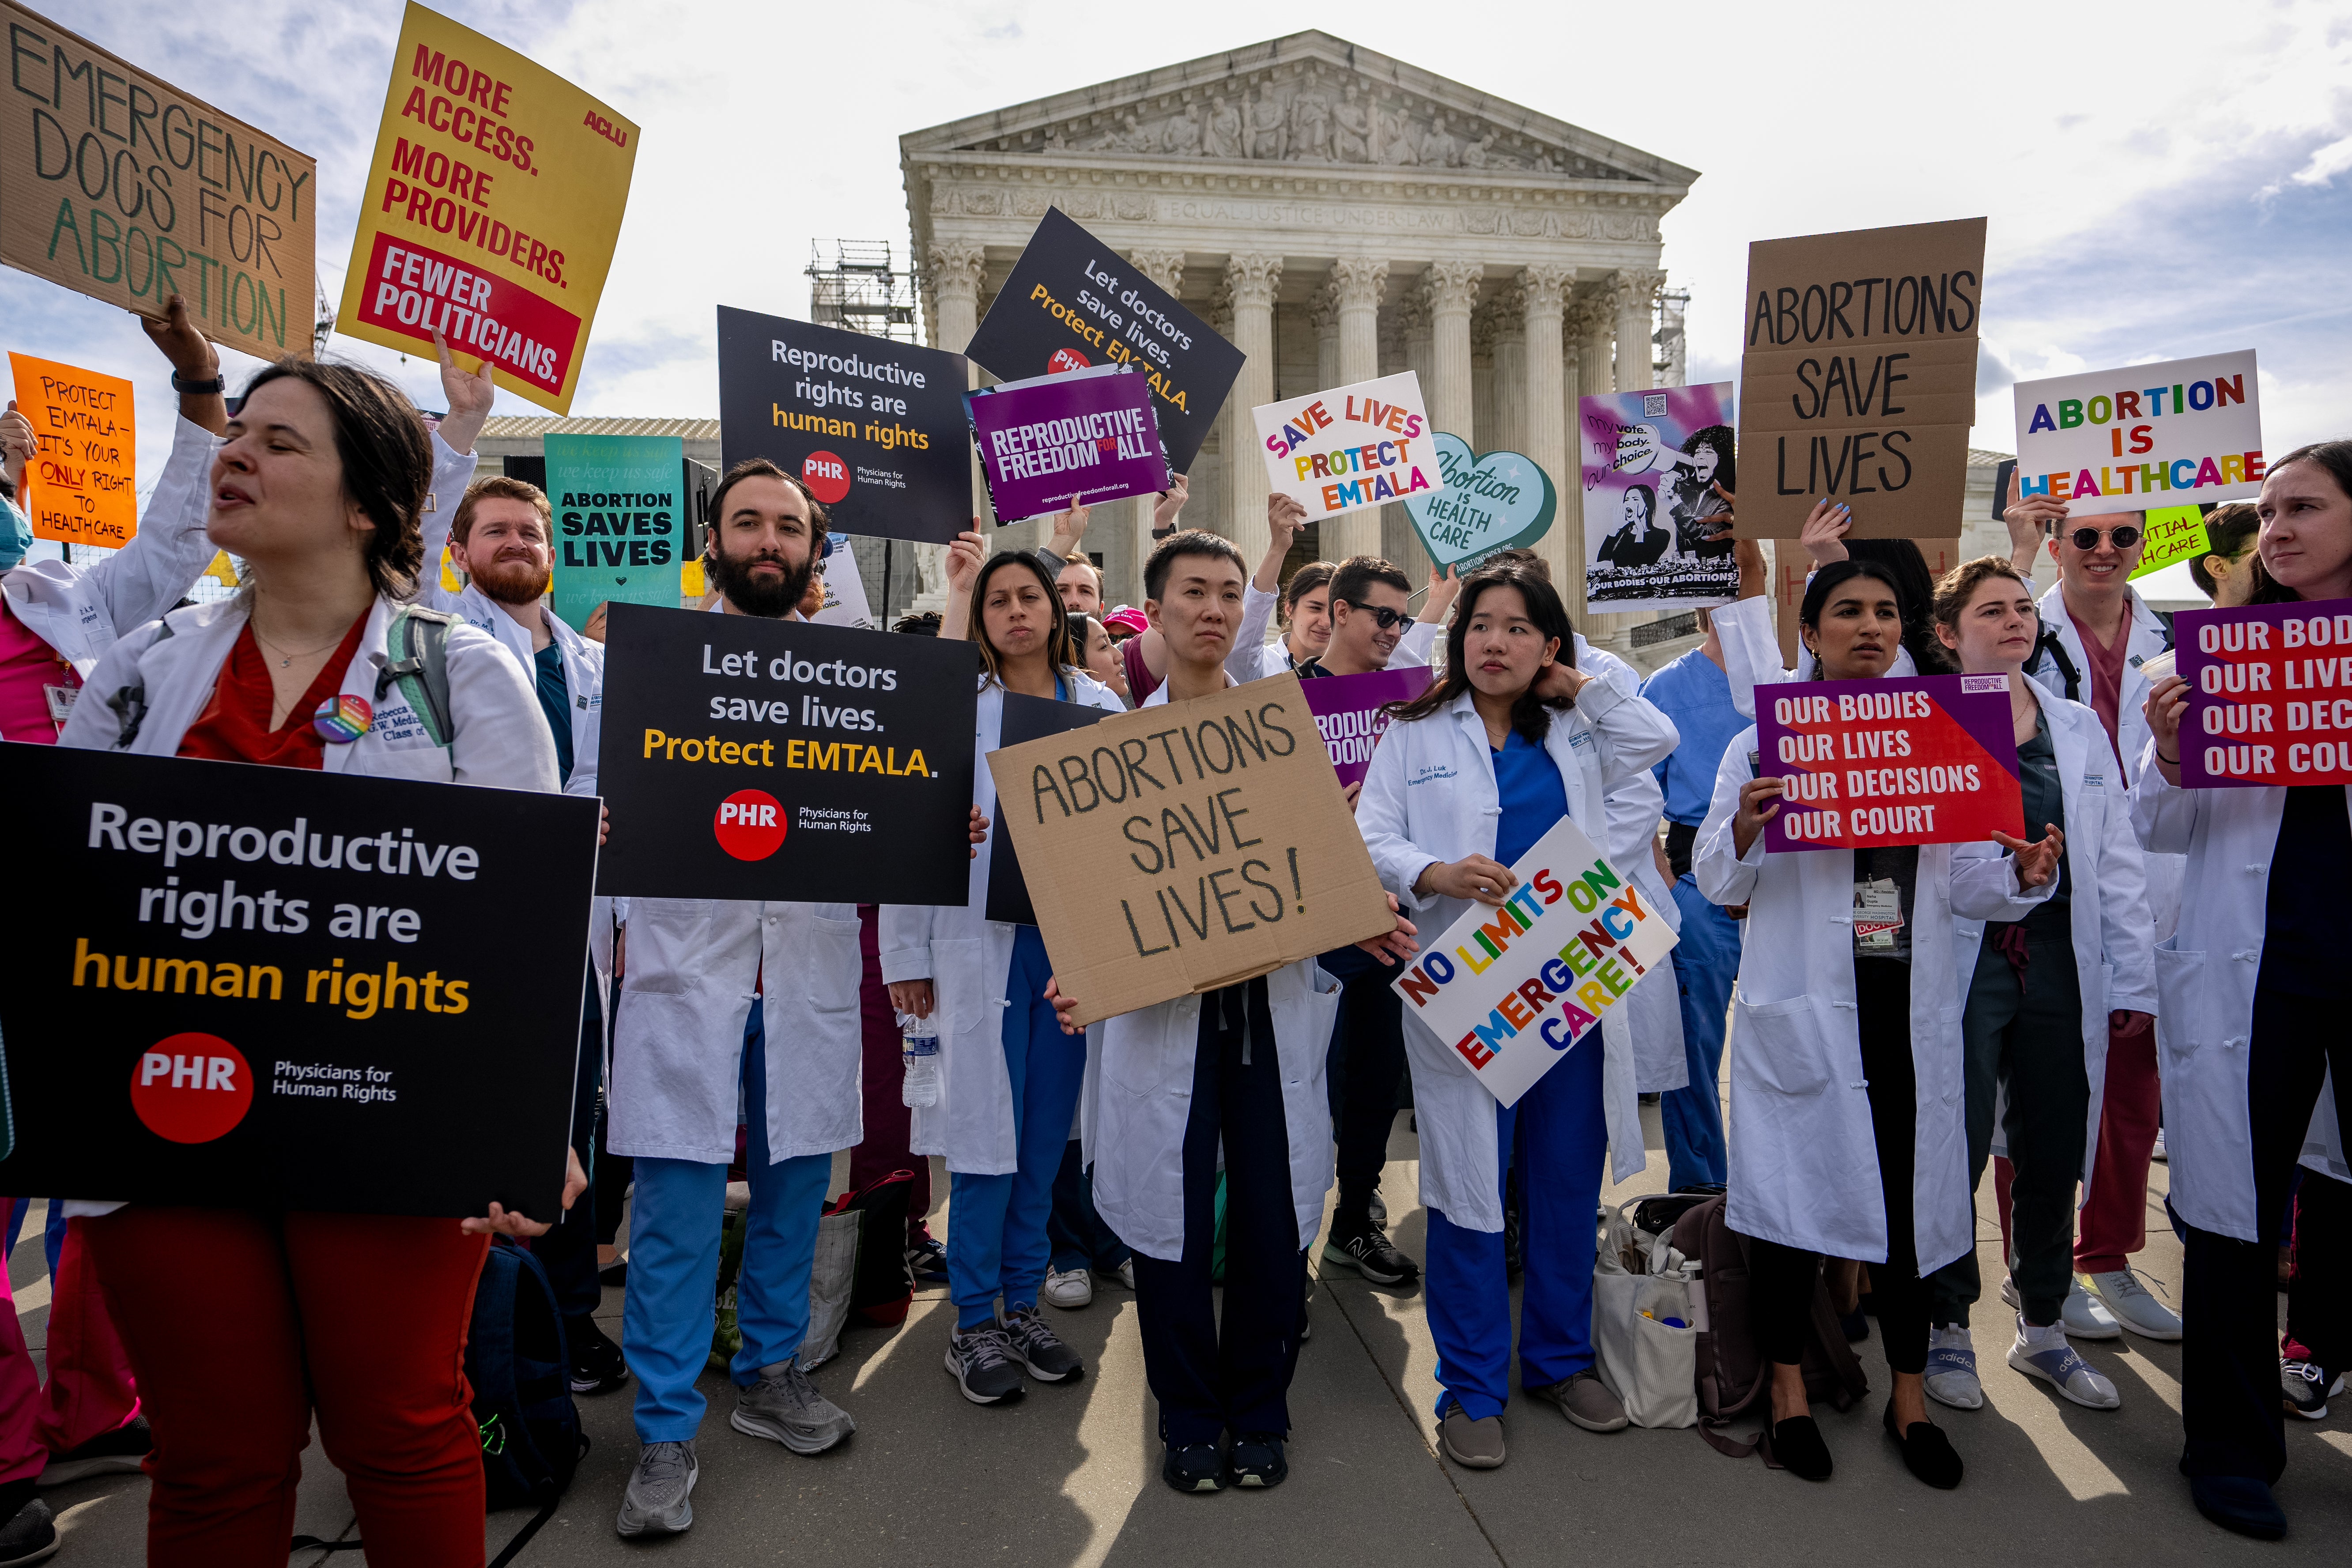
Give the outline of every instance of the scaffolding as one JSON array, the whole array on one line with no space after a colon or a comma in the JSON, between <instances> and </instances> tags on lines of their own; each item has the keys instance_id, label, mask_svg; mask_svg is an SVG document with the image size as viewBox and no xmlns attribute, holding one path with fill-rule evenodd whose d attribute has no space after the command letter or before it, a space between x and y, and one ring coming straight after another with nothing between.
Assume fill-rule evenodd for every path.
<instances>
[{"instance_id":1,"label":"scaffolding","mask_svg":"<svg viewBox=\"0 0 2352 1568\"><path fill-rule=\"evenodd\" d=\"M908 343L919 343L916 283L912 272L894 269L891 244L883 241L814 240L807 275L811 281L810 320L817 324Z\"/></svg>"},{"instance_id":2,"label":"scaffolding","mask_svg":"<svg viewBox=\"0 0 2352 1568\"><path fill-rule=\"evenodd\" d=\"M1687 383L1687 346L1685 324L1690 295L1686 289L1662 290L1655 305L1653 342L1654 355L1653 365L1656 385L1674 386Z\"/></svg>"}]
</instances>

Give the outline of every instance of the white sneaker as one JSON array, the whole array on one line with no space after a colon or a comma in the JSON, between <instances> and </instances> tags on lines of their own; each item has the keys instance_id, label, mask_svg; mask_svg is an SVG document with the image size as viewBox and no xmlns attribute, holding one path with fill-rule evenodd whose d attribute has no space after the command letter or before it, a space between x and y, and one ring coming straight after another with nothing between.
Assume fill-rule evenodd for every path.
<instances>
[{"instance_id":1,"label":"white sneaker","mask_svg":"<svg viewBox=\"0 0 2352 1568\"><path fill-rule=\"evenodd\" d=\"M2168 1159L2164 1133L2159 1130L2155 1141L2150 1156L2153 1163L2168 1163Z\"/></svg>"},{"instance_id":2,"label":"white sneaker","mask_svg":"<svg viewBox=\"0 0 2352 1568\"><path fill-rule=\"evenodd\" d=\"M1132 1291L1136 1289L1133 1262L1131 1258L1108 1273L1108 1277L1128 1290Z\"/></svg>"},{"instance_id":3,"label":"white sneaker","mask_svg":"<svg viewBox=\"0 0 2352 1568\"><path fill-rule=\"evenodd\" d=\"M2110 1340L2121 1337L2123 1328L2100 1300L2087 1289L2084 1276L2076 1276L2063 1306L2062 1322L2068 1336L2088 1340ZM2013 1279L2005 1279L2000 1289L2001 1300L2021 1314L2023 1308Z\"/></svg>"},{"instance_id":4,"label":"white sneaker","mask_svg":"<svg viewBox=\"0 0 2352 1568\"><path fill-rule=\"evenodd\" d=\"M1081 1310L1090 1304L1094 1292L1092 1279L1088 1269L1079 1268L1065 1272L1049 1270L1039 1294L1042 1302L1065 1310Z\"/></svg>"},{"instance_id":5,"label":"white sneaker","mask_svg":"<svg viewBox=\"0 0 2352 1568\"><path fill-rule=\"evenodd\" d=\"M2086 1282L2122 1325L2135 1334L2156 1341L2177 1342L2183 1338L2182 1319L2147 1290L2128 1267L2120 1270L2077 1276L2078 1285Z\"/></svg>"},{"instance_id":6,"label":"white sneaker","mask_svg":"<svg viewBox=\"0 0 2352 1568\"><path fill-rule=\"evenodd\" d=\"M1929 1396L1953 1408L1970 1410L1981 1409L1984 1400L1969 1331L1964 1325L1932 1327L1925 1374L1925 1389Z\"/></svg>"},{"instance_id":7,"label":"white sneaker","mask_svg":"<svg viewBox=\"0 0 2352 1568\"><path fill-rule=\"evenodd\" d=\"M2039 1328L2027 1325L2021 1315L2017 1321L2018 1337L2008 1354L2008 1363L2014 1370L2052 1383L2065 1398L2084 1407L2110 1410L2119 1407L2119 1394L2113 1383L2092 1368L2067 1342L2067 1329L2063 1323Z\"/></svg>"}]
</instances>

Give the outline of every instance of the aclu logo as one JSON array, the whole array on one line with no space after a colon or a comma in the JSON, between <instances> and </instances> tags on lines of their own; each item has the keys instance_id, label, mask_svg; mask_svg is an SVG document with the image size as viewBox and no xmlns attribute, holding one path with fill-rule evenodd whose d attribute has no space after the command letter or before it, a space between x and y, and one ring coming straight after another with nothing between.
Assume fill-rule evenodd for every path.
<instances>
[{"instance_id":1,"label":"aclu logo","mask_svg":"<svg viewBox=\"0 0 2352 1568\"><path fill-rule=\"evenodd\" d=\"M168 1037L142 1053L133 1068L130 1089L132 1108L143 1124L156 1135L179 1144L214 1142L236 1128L248 1112L255 1094L252 1075L247 1060L231 1043L212 1035L191 1032Z\"/></svg>"},{"instance_id":2,"label":"aclu logo","mask_svg":"<svg viewBox=\"0 0 2352 1568\"><path fill-rule=\"evenodd\" d=\"M739 860L756 861L770 858L782 847L789 826L780 802L771 795L756 789L744 789L729 795L719 805L714 821L714 833L721 850Z\"/></svg>"}]
</instances>

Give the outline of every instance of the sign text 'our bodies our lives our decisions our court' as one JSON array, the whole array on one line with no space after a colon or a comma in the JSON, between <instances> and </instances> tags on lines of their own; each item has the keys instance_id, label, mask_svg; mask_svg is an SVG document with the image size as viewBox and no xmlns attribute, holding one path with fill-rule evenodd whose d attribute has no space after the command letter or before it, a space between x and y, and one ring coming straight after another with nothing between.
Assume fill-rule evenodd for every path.
<instances>
[{"instance_id":1,"label":"sign text 'our bodies our lives our decisions our court'","mask_svg":"<svg viewBox=\"0 0 2352 1568\"><path fill-rule=\"evenodd\" d=\"M2189 705L2179 733L2180 782L2188 788L2352 784L2352 599L2180 612L2175 618L2177 669L2189 687Z\"/></svg>"},{"instance_id":2,"label":"sign text 'our bodies our lives our decisions our court'","mask_svg":"<svg viewBox=\"0 0 2352 1568\"><path fill-rule=\"evenodd\" d=\"M1758 689L1758 774L1783 779L1780 811L1764 825L1768 852L1982 841L1995 829L2016 835L2023 827L2021 788L2006 676L1985 674L1794 683Z\"/></svg>"}]
</instances>

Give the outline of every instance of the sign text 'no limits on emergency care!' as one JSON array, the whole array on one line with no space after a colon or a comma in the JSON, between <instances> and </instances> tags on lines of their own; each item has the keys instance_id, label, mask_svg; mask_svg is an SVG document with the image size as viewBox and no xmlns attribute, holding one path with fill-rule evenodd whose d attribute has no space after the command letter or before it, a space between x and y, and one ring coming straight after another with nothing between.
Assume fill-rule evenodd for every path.
<instances>
[{"instance_id":1,"label":"sign text 'no limits on emergency care!'","mask_svg":"<svg viewBox=\"0 0 2352 1568\"><path fill-rule=\"evenodd\" d=\"M2189 706L2179 735L2180 779L2185 787L2352 784L2352 599L2181 612L2175 620L2178 671L2189 686Z\"/></svg>"},{"instance_id":2,"label":"sign text 'no limits on emergency care!'","mask_svg":"<svg viewBox=\"0 0 2352 1568\"><path fill-rule=\"evenodd\" d=\"M338 331L408 353L428 353L437 327L458 355L488 357L501 384L561 415L569 412L590 330L620 231L638 141L638 127L578 88L480 34L412 3L405 13L337 322Z\"/></svg>"}]
</instances>

